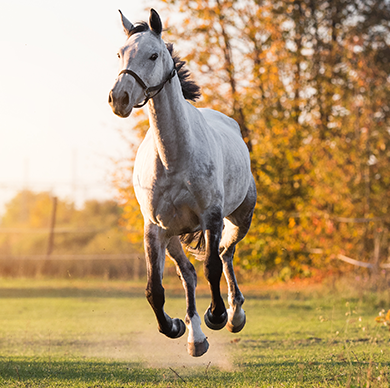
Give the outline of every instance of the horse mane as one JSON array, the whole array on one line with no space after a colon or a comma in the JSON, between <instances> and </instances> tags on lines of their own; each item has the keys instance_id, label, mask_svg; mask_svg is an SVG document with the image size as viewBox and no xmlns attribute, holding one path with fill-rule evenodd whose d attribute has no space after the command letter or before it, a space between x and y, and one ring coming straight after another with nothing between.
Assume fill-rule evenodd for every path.
<instances>
[{"instance_id":1,"label":"horse mane","mask_svg":"<svg viewBox=\"0 0 390 388\"><path fill-rule=\"evenodd\" d=\"M187 62L183 61L175 51L172 43L166 43L166 46L174 62L174 66L177 72L180 82L182 90L183 95L186 100L190 100L194 102L200 98L201 96L200 86L193 80L191 78L191 74L189 70L184 67ZM134 27L129 33L128 36L129 37L137 33L148 31L150 30L149 25L145 22L138 22Z\"/></svg>"},{"instance_id":2,"label":"horse mane","mask_svg":"<svg viewBox=\"0 0 390 388\"><path fill-rule=\"evenodd\" d=\"M172 43L166 43L166 47L171 55L174 62L174 66L177 72L181 85L183 94L185 99L190 100L195 102L197 100L201 97L200 87L195 81L191 79L191 74L189 70L183 66L185 66L186 62L182 60L179 56L174 50Z\"/></svg>"}]
</instances>

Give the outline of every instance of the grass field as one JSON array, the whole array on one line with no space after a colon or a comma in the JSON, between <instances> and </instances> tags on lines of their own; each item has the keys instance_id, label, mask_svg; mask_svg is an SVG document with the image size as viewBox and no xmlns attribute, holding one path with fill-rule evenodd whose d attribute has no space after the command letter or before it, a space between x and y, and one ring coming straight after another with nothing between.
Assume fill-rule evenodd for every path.
<instances>
[{"instance_id":1,"label":"grass field","mask_svg":"<svg viewBox=\"0 0 390 388\"><path fill-rule=\"evenodd\" d=\"M76 280L18 280L0 279L0 386L15 387L247 387L388 387L390 383L390 333L387 328L376 323L375 318L381 309L389 309L389 294L335 289L328 291L326 287L306 287L291 285L287 288L243 287L246 298L247 325L241 333L231 334L225 330L214 332L202 326L209 339L210 351L200 358L191 358L186 352L186 336L176 340L171 340L158 333L154 316L143 294L144 284L134 283ZM166 311L172 316L185 317L185 302L178 280L167 285ZM203 312L210 303L206 287L201 286L198 292L198 311Z\"/></svg>"}]
</instances>

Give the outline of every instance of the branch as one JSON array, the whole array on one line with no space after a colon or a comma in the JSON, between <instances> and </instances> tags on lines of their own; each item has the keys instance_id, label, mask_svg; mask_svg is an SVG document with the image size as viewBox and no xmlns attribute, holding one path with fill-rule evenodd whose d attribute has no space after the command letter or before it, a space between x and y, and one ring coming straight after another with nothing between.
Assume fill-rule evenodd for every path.
<instances>
[{"instance_id":1,"label":"branch","mask_svg":"<svg viewBox=\"0 0 390 388\"><path fill-rule=\"evenodd\" d=\"M173 368L169 367L170 370L174 372L177 376L178 377L185 383L185 381Z\"/></svg>"},{"instance_id":2,"label":"branch","mask_svg":"<svg viewBox=\"0 0 390 388\"><path fill-rule=\"evenodd\" d=\"M371 263L364 262L353 259L342 254L339 254L335 257L338 259L353 265L362 267L367 268L374 268L374 265ZM319 248L315 248L317 249L313 249L309 250L309 253L314 254L320 254L324 253L323 249ZM386 269L390 269L390 263L383 263L378 266L381 268Z\"/></svg>"}]
</instances>

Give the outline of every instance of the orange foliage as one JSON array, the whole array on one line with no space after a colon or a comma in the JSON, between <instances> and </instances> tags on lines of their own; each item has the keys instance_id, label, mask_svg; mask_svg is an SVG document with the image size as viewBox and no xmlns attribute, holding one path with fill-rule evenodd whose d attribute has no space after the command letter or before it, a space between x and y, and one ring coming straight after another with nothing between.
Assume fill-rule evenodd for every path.
<instances>
[{"instance_id":1,"label":"orange foliage","mask_svg":"<svg viewBox=\"0 0 390 388\"><path fill-rule=\"evenodd\" d=\"M258 189L258 201L251 231L238 248L237 261L243 269L255 269L259 272L278 271L280 277L309 276L315 267L329 267L330 259L342 253L360 260L372 260L375 241L380 236L380 259L385 260L389 256L388 245L390 222L388 215L390 208L390 104L390 71L388 33L382 22L385 17L366 4L358 9L353 1L313 2L287 0L279 1L163 0L161 15L165 21L174 12L181 11L181 23L168 23L164 38L177 44L202 87L203 97L197 106L207 106L221 111L236 119L251 153L253 171ZM140 222L134 212L136 204L129 184L121 192L125 207L125 219L137 230ZM135 130L144 133L144 120ZM350 14L360 14L361 18L351 19Z\"/></svg>"}]
</instances>

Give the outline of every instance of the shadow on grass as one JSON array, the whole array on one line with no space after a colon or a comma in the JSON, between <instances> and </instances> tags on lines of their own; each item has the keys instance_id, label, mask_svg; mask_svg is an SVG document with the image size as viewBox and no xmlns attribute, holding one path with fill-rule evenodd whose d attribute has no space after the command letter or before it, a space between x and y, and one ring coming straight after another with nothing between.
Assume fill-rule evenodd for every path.
<instances>
[{"instance_id":1,"label":"shadow on grass","mask_svg":"<svg viewBox=\"0 0 390 388\"><path fill-rule=\"evenodd\" d=\"M0 357L0 386L13 387L84 387L93 388L135 386L139 387L170 386L170 383L178 383L180 387L189 382L190 386L209 388L212 381L224 382L223 386L242 386L235 383L232 385L231 379L236 373L226 371L222 371L214 367L199 367L175 369L170 367L164 368L146 368L140 363L119 362L92 360L57 360L51 361L46 358L42 360L15 357L7 359ZM242 377L242 373L237 374Z\"/></svg>"},{"instance_id":2,"label":"shadow on grass","mask_svg":"<svg viewBox=\"0 0 390 388\"><path fill-rule=\"evenodd\" d=\"M275 362L266 362L248 363L243 371L230 372L214 370L181 370L177 372L171 368L158 369L154 368L145 368L137 363L72 360L60 361L50 361L46 359L42 361L13 358L12 360L0 359L0 385L5 383L9 386L56 386L99 387L105 386L110 387L118 387L129 384L140 386L152 386L175 381L179 383L188 382L192 386L209 386L216 383L226 386L248 386L253 384L276 383L298 383L304 380L308 383L324 378L329 381L342 378L339 382L342 384L347 375L356 372L362 365L358 363L336 362L327 365L325 374L317 368L324 364L319 363Z\"/></svg>"},{"instance_id":3,"label":"shadow on grass","mask_svg":"<svg viewBox=\"0 0 390 388\"><path fill-rule=\"evenodd\" d=\"M201 369L197 368L176 369L170 368L146 368L138 363L72 359L51 361L47 357L41 360L37 359L17 357L7 359L4 357L0 359L0 386L15 387L55 387L110 387L137 386L141 387L152 386L170 386L174 382L183 386L203 387L218 386L230 387L269 386L276 384L292 387L300 386L305 387L319 386L318 382L322 382L326 387L333 386L332 382L337 381L337 386L346 386L348 381L357 384L352 386L366 386L366 382L379 382L379 378L385 380L375 387L388 387L387 377L390 366L390 362L374 363L349 360L336 360L329 362L310 362L288 361L280 362L261 360L247 362L239 366L239 370L233 372L220 370L207 366Z\"/></svg>"},{"instance_id":4,"label":"shadow on grass","mask_svg":"<svg viewBox=\"0 0 390 388\"><path fill-rule=\"evenodd\" d=\"M7 382L10 384L17 382L24 384L44 384L50 382L50 384L65 382L70 386L85 383L92 385L110 381L116 384L125 384L130 382L142 384L155 382L162 379L162 372L156 369L148 369L142 368L140 364L136 363L74 360L56 361L30 359L22 358L0 359L0 384Z\"/></svg>"}]
</instances>

